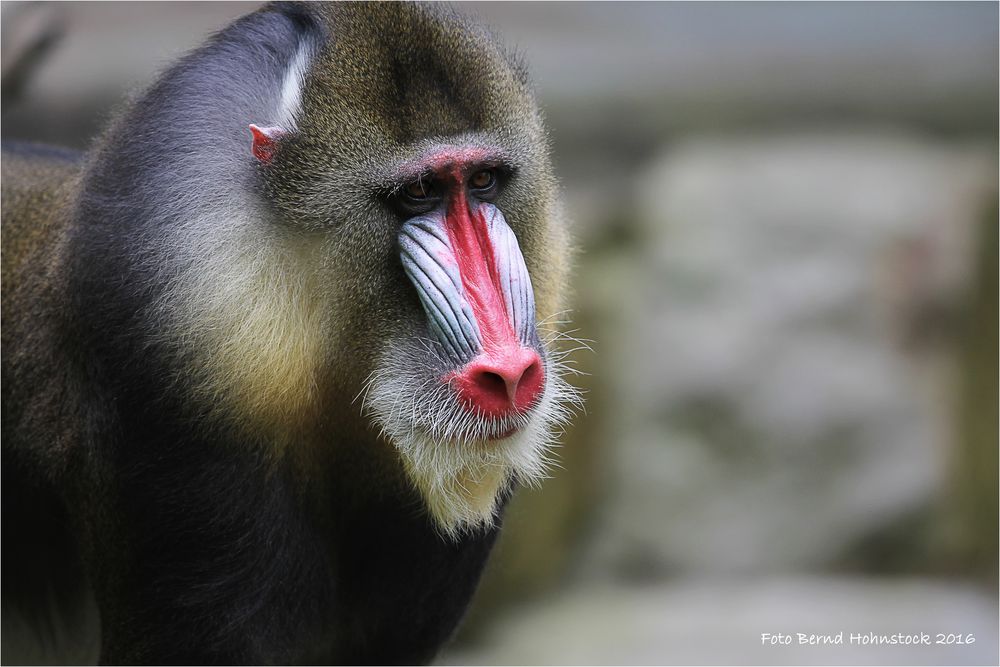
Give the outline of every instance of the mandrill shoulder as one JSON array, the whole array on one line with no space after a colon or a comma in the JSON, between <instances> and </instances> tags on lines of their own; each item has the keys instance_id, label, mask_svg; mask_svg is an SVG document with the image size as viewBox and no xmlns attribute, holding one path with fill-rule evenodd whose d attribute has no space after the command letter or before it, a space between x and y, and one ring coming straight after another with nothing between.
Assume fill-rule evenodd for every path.
<instances>
[{"instance_id":1,"label":"mandrill shoulder","mask_svg":"<svg viewBox=\"0 0 1000 667\"><path fill-rule=\"evenodd\" d=\"M37 262L51 256L68 223L67 206L82 169L81 154L65 149L36 144L4 142L2 150L2 218L2 275L5 310L15 304L7 304L7 296L22 283L26 272L37 271L41 266Z\"/></svg>"},{"instance_id":2,"label":"mandrill shoulder","mask_svg":"<svg viewBox=\"0 0 1000 667\"><path fill-rule=\"evenodd\" d=\"M5 461L7 452L16 451L33 459L41 458L48 473L53 473L64 459L60 454L75 439L67 416L75 412L67 388L73 384L71 365L65 362L71 351L57 343L62 325L60 320L68 305L61 264L70 218L71 201L77 188L82 166L80 155L72 151L40 145L4 142L2 154L2 331L3 421Z\"/></svg>"}]
</instances>

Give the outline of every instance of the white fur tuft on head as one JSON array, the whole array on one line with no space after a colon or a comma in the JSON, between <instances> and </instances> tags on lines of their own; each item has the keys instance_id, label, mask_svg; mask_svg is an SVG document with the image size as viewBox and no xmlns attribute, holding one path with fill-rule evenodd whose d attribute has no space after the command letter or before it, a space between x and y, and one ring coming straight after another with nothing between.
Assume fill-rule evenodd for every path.
<instances>
[{"instance_id":1,"label":"white fur tuft on head","mask_svg":"<svg viewBox=\"0 0 1000 667\"><path fill-rule=\"evenodd\" d=\"M301 108L301 93L304 81L305 75L308 70L313 53L313 49L307 41L302 42L287 69L282 83L280 100L278 109L277 124L288 131L294 131Z\"/></svg>"}]
</instances>

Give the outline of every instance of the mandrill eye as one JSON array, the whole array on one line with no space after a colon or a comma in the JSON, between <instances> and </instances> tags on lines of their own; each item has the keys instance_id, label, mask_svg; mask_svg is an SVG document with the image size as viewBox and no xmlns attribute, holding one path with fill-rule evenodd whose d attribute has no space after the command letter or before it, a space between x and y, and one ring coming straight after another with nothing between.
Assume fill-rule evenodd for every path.
<instances>
[{"instance_id":1,"label":"mandrill eye","mask_svg":"<svg viewBox=\"0 0 1000 667\"><path fill-rule=\"evenodd\" d=\"M435 196L435 190L432 182L420 179L405 186L404 191L406 196L414 200L425 200Z\"/></svg>"},{"instance_id":2,"label":"mandrill eye","mask_svg":"<svg viewBox=\"0 0 1000 667\"><path fill-rule=\"evenodd\" d=\"M492 189L496 183L496 175L494 170L490 169L486 169L474 173L469 180L469 185L471 189L479 191L487 191Z\"/></svg>"},{"instance_id":3,"label":"mandrill eye","mask_svg":"<svg viewBox=\"0 0 1000 667\"><path fill-rule=\"evenodd\" d=\"M394 204L399 208L401 213L408 215L427 213L432 210L440 204L442 191L431 175L425 175L403 186L394 199Z\"/></svg>"}]
</instances>

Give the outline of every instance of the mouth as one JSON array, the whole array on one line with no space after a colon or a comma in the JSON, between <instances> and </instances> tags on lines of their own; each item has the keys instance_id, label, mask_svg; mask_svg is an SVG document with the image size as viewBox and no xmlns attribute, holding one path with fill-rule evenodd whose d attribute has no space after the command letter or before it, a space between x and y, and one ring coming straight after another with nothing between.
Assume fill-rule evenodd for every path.
<instances>
[{"instance_id":1,"label":"mouth","mask_svg":"<svg viewBox=\"0 0 1000 667\"><path fill-rule=\"evenodd\" d=\"M460 399L454 402L461 426L458 431L442 432L432 428L421 429L427 437L450 444L450 446L460 448L481 445L499 445L527 430L533 419L535 405L521 411L513 412L500 416L485 416L482 411L464 404Z\"/></svg>"},{"instance_id":2,"label":"mouth","mask_svg":"<svg viewBox=\"0 0 1000 667\"><path fill-rule=\"evenodd\" d=\"M504 440L511 437L523 429L519 426L513 426L503 431L495 437L490 439L489 441L497 441Z\"/></svg>"},{"instance_id":3,"label":"mouth","mask_svg":"<svg viewBox=\"0 0 1000 667\"><path fill-rule=\"evenodd\" d=\"M528 428L529 417L525 415L522 423L500 423L487 421L478 426L476 435L471 437L466 434L448 437L424 427L415 427L427 439L458 450L469 449L475 450L485 446L485 451L492 447L503 445L519 434L525 432Z\"/></svg>"}]
</instances>

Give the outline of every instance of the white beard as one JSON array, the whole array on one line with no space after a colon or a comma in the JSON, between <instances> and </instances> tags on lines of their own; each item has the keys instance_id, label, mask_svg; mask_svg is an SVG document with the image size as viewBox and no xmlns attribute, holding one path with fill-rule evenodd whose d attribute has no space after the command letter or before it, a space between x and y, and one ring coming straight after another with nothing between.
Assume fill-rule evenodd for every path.
<instances>
[{"instance_id":1,"label":"white beard","mask_svg":"<svg viewBox=\"0 0 1000 667\"><path fill-rule=\"evenodd\" d=\"M552 464L552 448L561 430L581 401L579 392L562 378L567 369L557 360L546 363L546 385L542 397L529 412L510 419L493 422L479 419L461 406L449 386L436 378L431 380L417 378L405 346L391 346L390 353L368 383L363 405L400 453L408 476L423 498L430 515L441 532L454 538L469 530L494 525L498 501L511 482L535 486L545 477ZM515 425L518 430L507 438L495 439Z\"/></svg>"}]
</instances>

